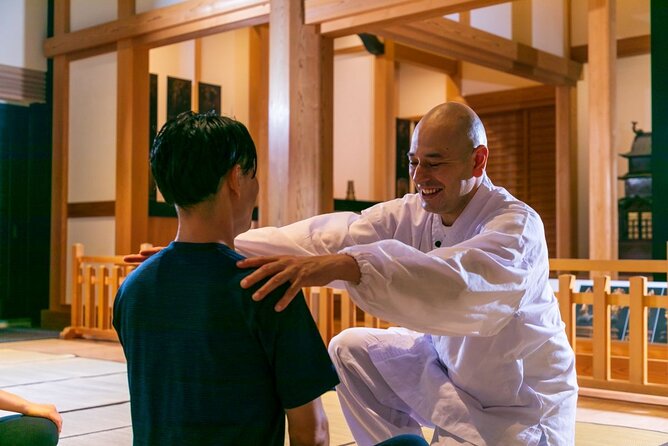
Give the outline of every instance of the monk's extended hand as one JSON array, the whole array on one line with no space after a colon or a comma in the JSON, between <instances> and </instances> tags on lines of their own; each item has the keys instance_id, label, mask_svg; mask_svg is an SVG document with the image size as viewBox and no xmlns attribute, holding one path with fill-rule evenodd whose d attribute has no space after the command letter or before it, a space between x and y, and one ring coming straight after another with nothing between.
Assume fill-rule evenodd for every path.
<instances>
[{"instance_id":1,"label":"monk's extended hand","mask_svg":"<svg viewBox=\"0 0 668 446\"><path fill-rule=\"evenodd\" d=\"M140 263L146 260L152 256L152 255L156 254L161 251L165 247L157 246L149 248L140 250L140 252L136 254L132 254L126 255L123 259L125 263Z\"/></svg>"},{"instance_id":2,"label":"monk's extended hand","mask_svg":"<svg viewBox=\"0 0 668 446\"><path fill-rule=\"evenodd\" d=\"M358 283L360 279L360 270L354 258L345 254L334 254L330 255L308 256L271 256L250 258L237 262L237 266L241 268L259 268L241 281L242 288L249 288L265 278L269 278L266 283L253 294L253 300L261 300L273 291L289 281L290 285L275 307L275 311L282 311L298 293L302 287L313 286L323 286L334 280L344 280Z\"/></svg>"}]
</instances>

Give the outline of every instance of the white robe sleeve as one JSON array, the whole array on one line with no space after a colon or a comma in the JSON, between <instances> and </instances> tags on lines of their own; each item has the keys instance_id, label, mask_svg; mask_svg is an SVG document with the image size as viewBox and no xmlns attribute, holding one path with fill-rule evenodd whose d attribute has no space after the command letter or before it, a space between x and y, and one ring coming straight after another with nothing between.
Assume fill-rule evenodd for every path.
<instances>
[{"instance_id":1,"label":"white robe sleeve","mask_svg":"<svg viewBox=\"0 0 668 446\"><path fill-rule=\"evenodd\" d=\"M346 286L358 307L384 320L426 333L454 336L489 336L498 333L517 312L530 284L533 263L540 250L540 238L544 232L538 216L524 209L502 213L489 221L477 235L459 244L425 253L413 247L420 235L415 233L415 216L398 206L386 212L380 207L360 216L353 213L337 213L318 216L280 228L263 228L249 231L236 239L235 245L245 256L286 254L297 255L343 253L353 256L358 263L361 273L361 283L338 282L334 285Z\"/></svg>"},{"instance_id":2,"label":"white robe sleeve","mask_svg":"<svg viewBox=\"0 0 668 446\"><path fill-rule=\"evenodd\" d=\"M514 317L520 317L520 304L531 287L531 281L535 271L546 269L530 267L541 249L535 234L542 234L542 224L536 216L524 212L501 215L491 220L479 234L459 244L425 253L395 240L386 240L363 246L354 246L341 250L356 259L362 273L360 284L345 283L360 308L378 317L421 332L451 336L490 336L496 334Z\"/></svg>"}]
</instances>

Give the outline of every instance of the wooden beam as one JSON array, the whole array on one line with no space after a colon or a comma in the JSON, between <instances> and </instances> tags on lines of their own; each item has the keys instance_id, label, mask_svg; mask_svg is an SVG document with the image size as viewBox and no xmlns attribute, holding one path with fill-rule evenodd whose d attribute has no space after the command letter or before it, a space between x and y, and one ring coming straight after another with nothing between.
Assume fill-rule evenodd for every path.
<instances>
[{"instance_id":1,"label":"wooden beam","mask_svg":"<svg viewBox=\"0 0 668 446\"><path fill-rule=\"evenodd\" d=\"M409 63L418 65L444 73L450 76L456 76L459 72L459 65L457 61L434 53L421 50L417 48L413 48L403 44L397 43L393 43L394 57L394 61L400 63Z\"/></svg>"},{"instance_id":2,"label":"wooden beam","mask_svg":"<svg viewBox=\"0 0 668 446\"><path fill-rule=\"evenodd\" d=\"M200 38L196 38L194 41L194 58L193 67L194 65L193 74L191 96L191 103L192 105L191 110L196 111L196 112L200 111L199 104L199 83L201 82L202 62L202 43ZM220 109L218 112L221 113ZM206 112L207 110L203 111Z\"/></svg>"},{"instance_id":3,"label":"wooden beam","mask_svg":"<svg viewBox=\"0 0 668 446\"><path fill-rule=\"evenodd\" d=\"M268 24L269 20L269 4L267 3L227 14L203 18L197 21L181 25L142 35L134 39L135 43L149 46L152 48L217 34L242 28Z\"/></svg>"},{"instance_id":4,"label":"wooden beam","mask_svg":"<svg viewBox=\"0 0 668 446\"><path fill-rule=\"evenodd\" d=\"M134 46L128 39L118 42L118 54L117 81L118 85L117 110L116 207L115 205L116 231L115 243L117 255L136 251L141 243L147 242L148 230L148 178L149 80L149 57L147 48Z\"/></svg>"},{"instance_id":5,"label":"wooden beam","mask_svg":"<svg viewBox=\"0 0 668 446\"><path fill-rule=\"evenodd\" d=\"M373 137L373 190L372 201L384 201L394 198L395 193L394 174L394 169L396 146L396 120L397 114L395 108L395 74L394 43L389 40L385 40L385 54L375 57L374 64L374 96Z\"/></svg>"},{"instance_id":6,"label":"wooden beam","mask_svg":"<svg viewBox=\"0 0 668 446\"><path fill-rule=\"evenodd\" d=\"M475 94L466 96L466 103L478 113L483 114L521 110L528 108L546 106L552 106L555 102L555 88L542 85L538 86L499 91L492 94L488 93Z\"/></svg>"},{"instance_id":7,"label":"wooden beam","mask_svg":"<svg viewBox=\"0 0 668 446\"><path fill-rule=\"evenodd\" d=\"M46 40L44 46L45 57L53 57L57 55L93 48L125 39L130 39L149 34L168 30L169 28L190 26L189 32L196 32L193 28L198 29L212 28L210 21L233 23L251 20L258 16L267 16L270 0L230 0L223 2L216 0L200 0L183 2L170 6L149 11L78 31L54 36Z\"/></svg>"},{"instance_id":8,"label":"wooden beam","mask_svg":"<svg viewBox=\"0 0 668 446\"><path fill-rule=\"evenodd\" d=\"M334 37L365 32L369 26L383 26L450 14L506 2L509 0L367 0L363 1L347 0L304 0L306 11L305 19L307 24L321 24L321 34Z\"/></svg>"},{"instance_id":9,"label":"wooden beam","mask_svg":"<svg viewBox=\"0 0 668 446\"><path fill-rule=\"evenodd\" d=\"M638 36L626 38L618 39L616 53L617 58L621 58L649 54L651 51L651 42L650 35L644 35L642 36ZM571 47L571 58L576 61L582 63L587 63L589 49L588 45L581 45L577 46Z\"/></svg>"},{"instance_id":10,"label":"wooden beam","mask_svg":"<svg viewBox=\"0 0 668 446\"><path fill-rule=\"evenodd\" d=\"M115 201L101 201L99 202L91 202L69 203L67 207L68 217L71 218L96 217L113 217L115 214Z\"/></svg>"},{"instance_id":11,"label":"wooden beam","mask_svg":"<svg viewBox=\"0 0 668 446\"><path fill-rule=\"evenodd\" d=\"M573 258L577 256L577 189L577 96L575 87L565 86L556 86L556 102L555 106L556 116L556 217L556 257L563 258Z\"/></svg>"},{"instance_id":12,"label":"wooden beam","mask_svg":"<svg viewBox=\"0 0 668 446\"><path fill-rule=\"evenodd\" d=\"M588 72L589 82L589 139L588 143L589 159L589 259L615 259L617 250L617 181L615 157L616 153L613 136L615 109L614 99L615 95L615 0L589 0L588 24L589 34L589 68Z\"/></svg>"},{"instance_id":13,"label":"wooden beam","mask_svg":"<svg viewBox=\"0 0 668 446\"><path fill-rule=\"evenodd\" d=\"M268 141L268 108L269 86L269 28L267 24L250 28L249 51L249 120L248 125L249 131L255 143L258 156L258 168L257 173L260 187L257 206L259 211L258 222L260 227L269 225L267 208L271 197L268 185L269 166Z\"/></svg>"},{"instance_id":14,"label":"wooden beam","mask_svg":"<svg viewBox=\"0 0 668 446\"><path fill-rule=\"evenodd\" d=\"M269 136L269 166L268 187L274 198L267 205L268 220L270 224L279 226L331 210L333 206L332 185L333 168L332 155L332 135L330 130L333 125L333 40L321 37L315 25L304 25L304 3L291 0L272 0L270 18Z\"/></svg>"},{"instance_id":15,"label":"wooden beam","mask_svg":"<svg viewBox=\"0 0 668 446\"><path fill-rule=\"evenodd\" d=\"M489 68L527 78L543 83L557 85L575 85L580 76L581 64L480 30L447 19L437 18L412 23L375 28L372 32L405 44L448 57L485 66Z\"/></svg>"},{"instance_id":16,"label":"wooden beam","mask_svg":"<svg viewBox=\"0 0 668 446\"><path fill-rule=\"evenodd\" d=\"M70 0L54 0L54 36L60 36L70 32L70 23L71 7Z\"/></svg>"}]
</instances>

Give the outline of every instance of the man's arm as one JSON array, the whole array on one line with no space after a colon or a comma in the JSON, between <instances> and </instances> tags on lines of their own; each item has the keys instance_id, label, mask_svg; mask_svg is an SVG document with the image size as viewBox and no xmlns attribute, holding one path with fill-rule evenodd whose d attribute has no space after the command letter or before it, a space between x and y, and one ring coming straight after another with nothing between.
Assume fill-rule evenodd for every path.
<instances>
[{"instance_id":1,"label":"man's arm","mask_svg":"<svg viewBox=\"0 0 668 446\"><path fill-rule=\"evenodd\" d=\"M319 398L301 406L291 409L286 409L286 413L288 421L288 429L291 446L325 446L329 445L329 436L328 421L322 405L321 399Z\"/></svg>"}]
</instances>

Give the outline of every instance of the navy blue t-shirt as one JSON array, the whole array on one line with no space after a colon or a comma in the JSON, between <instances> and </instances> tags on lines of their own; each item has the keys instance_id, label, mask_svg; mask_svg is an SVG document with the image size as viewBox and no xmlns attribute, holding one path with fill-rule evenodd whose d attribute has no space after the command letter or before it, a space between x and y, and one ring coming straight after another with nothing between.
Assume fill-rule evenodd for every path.
<instances>
[{"instance_id":1,"label":"navy blue t-shirt","mask_svg":"<svg viewBox=\"0 0 668 446\"><path fill-rule=\"evenodd\" d=\"M215 243L203 244L172 242L169 246L149 259L128 276L119 290L114 305L114 323L127 359L134 441L134 445L283 445L285 428L284 409L294 408L310 402L339 383L338 378L309 311L301 294L279 314L272 309L284 291L285 286L260 302L252 301L251 296L256 287L245 291L238 283L253 270L238 269L235 263L244 257L224 245Z\"/></svg>"}]
</instances>

